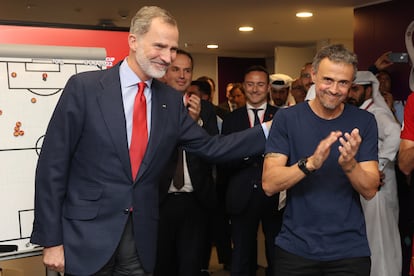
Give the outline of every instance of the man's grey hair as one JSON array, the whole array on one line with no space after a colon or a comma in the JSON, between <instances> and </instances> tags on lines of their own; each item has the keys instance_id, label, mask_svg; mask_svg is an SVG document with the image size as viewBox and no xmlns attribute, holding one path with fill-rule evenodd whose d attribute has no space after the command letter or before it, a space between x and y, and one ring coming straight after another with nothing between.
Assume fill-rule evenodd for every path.
<instances>
[{"instance_id":1,"label":"man's grey hair","mask_svg":"<svg viewBox=\"0 0 414 276\"><path fill-rule=\"evenodd\" d=\"M324 58L328 58L331 61L335 63L340 63L351 64L354 68L354 74L353 79L355 79L357 71L357 62L358 64L357 56L352 52L345 48L345 46L341 44L332 44L321 48L316 54L313 60L312 66L315 73L317 73L319 68L320 63Z\"/></svg>"},{"instance_id":2,"label":"man's grey hair","mask_svg":"<svg viewBox=\"0 0 414 276\"><path fill-rule=\"evenodd\" d=\"M148 32L152 21L155 18L159 18L165 23L169 24L173 26L177 26L177 23L173 16L167 11L159 7L155 6L144 6L139 10L131 20L130 33L138 36L144 34Z\"/></svg>"}]
</instances>

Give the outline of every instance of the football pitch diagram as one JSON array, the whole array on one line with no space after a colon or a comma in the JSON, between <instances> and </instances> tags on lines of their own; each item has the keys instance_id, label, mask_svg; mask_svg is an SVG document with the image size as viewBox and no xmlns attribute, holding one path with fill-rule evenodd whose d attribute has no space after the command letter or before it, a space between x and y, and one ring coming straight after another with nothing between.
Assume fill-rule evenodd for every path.
<instances>
[{"instance_id":1,"label":"football pitch diagram","mask_svg":"<svg viewBox=\"0 0 414 276\"><path fill-rule=\"evenodd\" d=\"M105 69L105 50L101 51L96 55L92 55L93 59L88 59L89 51L84 54L82 49L62 47L62 51L71 51L80 52L79 58L71 58L77 54L70 53L70 58L47 58L38 56L46 56L52 46L47 46L43 49L35 48L45 54L34 53L23 57L14 57L8 53L4 58L0 50L0 226L0 245L17 245L19 250L29 250L34 247L29 242L34 216L34 182L35 172L38 156L41 150L44 135L55 106L68 79L73 75L85 71Z\"/></svg>"}]
</instances>

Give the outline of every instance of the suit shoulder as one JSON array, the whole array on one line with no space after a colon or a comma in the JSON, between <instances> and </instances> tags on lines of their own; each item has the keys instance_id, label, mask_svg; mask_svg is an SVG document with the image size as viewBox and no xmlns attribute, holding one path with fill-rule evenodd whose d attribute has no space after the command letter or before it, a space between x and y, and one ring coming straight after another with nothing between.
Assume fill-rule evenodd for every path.
<instances>
[{"instance_id":1,"label":"suit shoulder","mask_svg":"<svg viewBox=\"0 0 414 276\"><path fill-rule=\"evenodd\" d=\"M70 81L78 81L84 83L91 83L95 84L101 81L102 79L105 83L106 78L109 82L118 81L119 83L119 66L115 66L107 69L101 70L96 70L81 72L71 76L69 80Z\"/></svg>"},{"instance_id":2,"label":"suit shoulder","mask_svg":"<svg viewBox=\"0 0 414 276\"><path fill-rule=\"evenodd\" d=\"M211 113L215 114L215 110L214 105L210 102L205 100L201 100L201 105L202 111L203 109L209 113Z\"/></svg>"},{"instance_id":3,"label":"suit shoulder","mask_svg":"<svg viewBox=\"0 0 414 276\"><path fill-rule=\"evenodd\" d=\"M247 110L246 107L241 107L225 115L223 121L227 121L238 120L241 119L239 118L247 114Z\"/></svg>"},{"instance_id":4,"label":"suit shoulder","mask_svg":"<svg viewBox=\"0 0 414 276\"><path fill-rule=\"evenodd\" d=\"M271 113L275 113L280 109L277 107L273 106L269 104L268 103L267 107L266 107L268 112Z\"/></svg>"}]
</instances>

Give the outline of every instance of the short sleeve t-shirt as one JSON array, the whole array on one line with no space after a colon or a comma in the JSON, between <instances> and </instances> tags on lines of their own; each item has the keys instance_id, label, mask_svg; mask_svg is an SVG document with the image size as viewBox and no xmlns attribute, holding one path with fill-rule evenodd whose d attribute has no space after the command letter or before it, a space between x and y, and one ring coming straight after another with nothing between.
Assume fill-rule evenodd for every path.
<instances>
[{"instance_id":1,"label":"short sleeve t-shirt","mask_svg":"<svg viewBox=\"0 0 414 276\"><path fill-rule=\"evenodd\" d=\"M338 163L340 144L338 140L331 148L330 154L320 169L307 176L287 191L287 204L284 214L282 229L275 240L276 245L291 253L314 260L328 261L356 257L369 256L370 252L366 235L364 215L361 208L359 195L353 188L347 177ZM273 152L280 153L288 156L287 166L294 164L300 159L312 155L321 140L325 138L333 131L351 132L354 128L358 128L363 141L355 158L359 162L374 160L378 161L378 135L377 126L374 116L368 112L346 104L342 114L335 119L327 120L318 117L311 109L307 101L288 108L280 110L276 113L266 146L266 153Z\"/></svg>"}]
</instances>

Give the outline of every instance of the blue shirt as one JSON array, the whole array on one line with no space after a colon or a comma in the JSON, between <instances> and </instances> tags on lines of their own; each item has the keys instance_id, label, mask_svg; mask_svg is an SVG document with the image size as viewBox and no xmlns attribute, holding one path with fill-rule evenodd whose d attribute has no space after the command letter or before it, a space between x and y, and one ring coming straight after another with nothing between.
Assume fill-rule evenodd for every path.
<instances>
[{"instance_id":1,"label":"blue shirt","mask_svg":"<svg viewBox=\"0 0 414 276\"><path fill-rule=\"evenodd\" d=\"M370 252L366 235L364 215L361 208L359 195L353 188L347 177L338 163L339 153L338 147L341 143L337 142L332 145L329 156L320 169L307 176L287 191L287 203L284 215L282 228L275 241L276 245L291 253L307 258L320 261L328 261L356 257L369 256ZM321 140L327 137L331 131L339 130L350 133L355 128L359 129L362 141L355 160L360 161L378 160L378 149L377 145L378 137L376 121L373 115L350 105L346 105L341 115L335 119L327 120L318 117L311 109L307 101L288 108L279 110L275 115L266 146L266 153L270 152L281 153L288 156L288 167L296 163L301 158L311 156Z\"/></svg>"},{"instance_id":2,"label":"blue shirt","mask_svg":"<svg viewBox=\"0 0 414 276\"><path fill-rule=\"evenodd\" d=\"M125 116L126 122L126 126L128 142L128 146L130 145L132 132L132 122L133 112L135 97L138 91L137 84L141 81L136 74L132 71L127 62L127 58L125 58L121 65L119 70L122 96ZM146 87L144 91L144 94L146 98L147 114L147 124L148 136L150 135L151 125L151 97L152 93L151 89L152 79L146 81Z\"/></svg>"}]
</instances>

